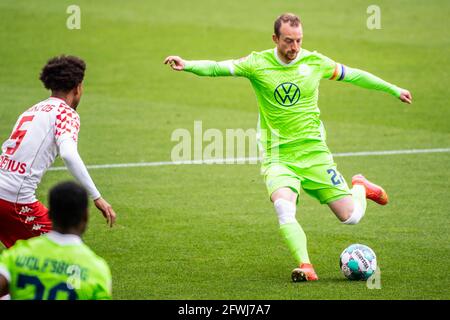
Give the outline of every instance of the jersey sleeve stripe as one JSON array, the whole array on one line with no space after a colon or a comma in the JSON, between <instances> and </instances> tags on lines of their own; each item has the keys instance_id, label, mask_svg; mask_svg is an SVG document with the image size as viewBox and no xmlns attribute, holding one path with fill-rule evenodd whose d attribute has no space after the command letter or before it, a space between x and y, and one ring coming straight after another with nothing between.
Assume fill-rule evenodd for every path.
<instances>
[{"instance_id":1,"label":"jersey sleeve stripe","mask_svg":"<svg viewBox=\"0 0 450 320\"><path fill-rule=\"evenodd\" d=\"M236 75L235 72L234 66L232 61L229 61L228 66L229 69L231 74L234 76Z\"/></svg>"},{"instance_id":2,"label":"jersey sleeve stripe","mask_svg":"<svg viewBox=\"0 0 450 320\"><path fill-rule=\"evenodd\" d=\"M227 67L230 72L231 75L234 76L235 76L235 71L234 67L233 62L232 60L227 60L225 61L219 62L219 64L221 64Z\"/></svg>"},{"instance_id":3,"label":"jersey sleeve stripe","mask_svg":"<svg viewBox=\"0 0 450 320\"><path fill-rule=\"evenodd\" d=\"M345 76L345 69L344 65L340 64L341 63L336 63L334 71L332 76L331 76L330 80L334 80L341 81Z\"/></svg>"},{"instance_id":4,"label":"jersey sleeve stripe","mask_svg":"<svg viewBox=\"0 0 450 320\"><path fill-rule=\"evenodd\" d=\"M336 63L335 68L331 77L330 80L335 80L338 75L339 71L339 65L340 64Z\"/></svg>"},{"instance_id":5,"label":"jersey sleeve stripe","mask_svg":"<svg viewBox=\"0 0 450 320\"><path fill-rule=\"evenodd\" d=\"M341 74L339 78L336 80L341 81L343 79L344 79L346 71L345 67L343 66L345 65L340 64L341 68Z\"/></svg>"}]
</instances>

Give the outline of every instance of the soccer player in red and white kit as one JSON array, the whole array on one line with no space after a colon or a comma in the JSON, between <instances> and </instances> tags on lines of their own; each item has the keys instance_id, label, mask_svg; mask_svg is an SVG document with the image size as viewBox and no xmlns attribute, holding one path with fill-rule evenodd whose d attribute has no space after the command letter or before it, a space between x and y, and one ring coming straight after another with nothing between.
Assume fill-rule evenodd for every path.
<instances>
[{"instance_id":1,"label":"soccer player in red and white kit","mask_svg":"<svg viewBox=\"0 0 450 320\"><path fill-rule=\"evenodd\" d=\"M85 187L96 206L102 213L111 227L115 221L116 215L110 204L102 198L77 151L77 143L80 124L80 119L76 110L83 92L82 83L86 66L84 61L76 57L63 55L49 60L41 72L40 79L46 88L51 90L51 97L36 104L20 115L9 138L2 144L2 153L0 157L0 241L7 247L11 247L18 239L26 239L49 232L52 227L47 208L36 199L35 192L46 170L51 166L58 155L62 158L71 174Z\"/></svg>"}]
</instances>

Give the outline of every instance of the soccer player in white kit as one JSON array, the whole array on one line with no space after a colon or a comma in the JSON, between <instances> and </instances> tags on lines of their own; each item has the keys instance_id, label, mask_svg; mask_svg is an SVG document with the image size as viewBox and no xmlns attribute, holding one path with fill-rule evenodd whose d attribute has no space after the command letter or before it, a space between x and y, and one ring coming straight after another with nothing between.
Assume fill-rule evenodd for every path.
<instances>
[{"instance_id":1,"label":"soccer player in white kit","mask_svg":"<svg viewBox=\"0 0 450 320\"><path fill-rule=\"evenodd\" d=\"M0 241L7 247L11 247L18 239L27 239L50 231L52 227L47 208L36 199L35 192L45 172L53 163L58 155L63 159L67 168L88 192L96 207L100 210L111 227L115 221L116 215L110 204L102 198L77 151L77 143L80 124L80 119L76 110L82 95L82 83L86 66L84 61L76 57L64 55L50 59L41 72L40 79L46 88L51 90L51 97L36 104L20 115L9 138L3 143L0 158Z\"/></svg>"}]
</instances>

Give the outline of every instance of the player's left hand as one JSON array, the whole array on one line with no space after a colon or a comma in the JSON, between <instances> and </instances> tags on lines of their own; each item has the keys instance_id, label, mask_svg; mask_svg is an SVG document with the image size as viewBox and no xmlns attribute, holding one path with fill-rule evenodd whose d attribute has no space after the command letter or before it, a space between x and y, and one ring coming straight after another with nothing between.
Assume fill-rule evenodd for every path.
<instances>
[{"instance_id":1,"label":"player's left hand","mask_svg":"<svg viewBox=\"0 0 450 320\"><path fill-rule=\"evenodd\" d=\"M402 89L401 92L400 97L399 97L401 101L406 103L411 104L412 102L412 96L410 92L408 90Z\"/></svg>"},{"instance_id":2,"label":"player's left hand","mask_svg":"<svg viewBox=\"0 0 450 320\"><path fill-rule=\"evenodd\" d=\"M106 219L109 226L112 227L115 222L116 218L116 214L112 208L112 207L107 201L100 197L99 199L94 200L95 206L101 211L103 215Z\"/></svg>"}]
</instances>

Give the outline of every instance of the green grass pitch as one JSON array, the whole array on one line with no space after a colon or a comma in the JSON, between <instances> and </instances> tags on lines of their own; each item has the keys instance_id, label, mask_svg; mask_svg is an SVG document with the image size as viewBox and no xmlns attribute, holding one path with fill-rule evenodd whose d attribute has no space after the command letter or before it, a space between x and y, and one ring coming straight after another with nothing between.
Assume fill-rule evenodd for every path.
<instances>
[{"instance_id":1,"label":"green grass pitch","mask_svg":"<svg viewBox=\"0 0 450 320\"><path fill-rule=\"evenodd\" d=\"M7 138L17 117L25 108L48 96L37 78L40 69L49 57L63 53L82 56L88 64L83 96L79 111L82 122L79 143L80 153L86 164L97 164L169 161L172 147L171 134L177 127L192 130L194 120L202 120L204 128L254 128L257 120L256 101L249 82L244 79L209 79L171 71L162 62L166 55L176 54L189 59L223 60L242 57L250 52L271 48L272 23L278 14L289 10L302 16L305 36L303 46L310 50L316 50L342 63L371 72L412 92L415 102L408 106L385 94L334 82L322 82L319 104L332 152L443 148L450 147L448 95L450 40L448 29L449 1L375 1L381 9L381 30L369 30L366 26L367 8L373 1L232 1L76 1L81 9L81 30L68 30L66 8L75 1L44 1L2 0L0 5L0 141ZM442 153L335 158L341 172L349 182L352 175L361 172L389 191L391 203L383 208L369 202L365 218L356 226L342 226L328 209L302 193L297 214L308 237L310 255L321 280L315 283L290 283L290 272L295 265L279 234L276 216L267 196L258 165L191 165L91 170L91 175L105 198L112 204L118 214L117 226L109 230L99 213L92 207L90 225L85 242L109 262L112 270L114 299L450 299L450 235L449 166L450 154ZM364 282L346 281L338 268L339 253L350 243L365 243L376 251L381 271L381 289L368 289ZM45 203L48 190L54 183L71 177L66 171L53 171L46 174L38 190L38 197Z\"/></svg>"}]
</instances>

